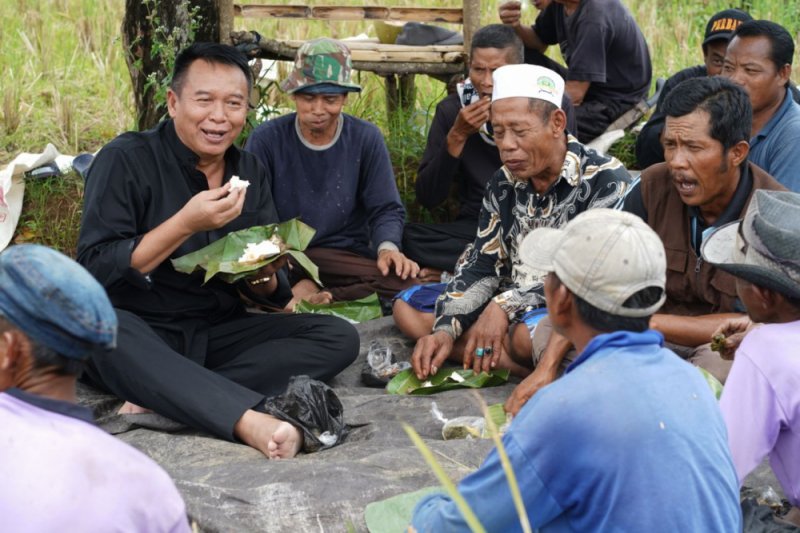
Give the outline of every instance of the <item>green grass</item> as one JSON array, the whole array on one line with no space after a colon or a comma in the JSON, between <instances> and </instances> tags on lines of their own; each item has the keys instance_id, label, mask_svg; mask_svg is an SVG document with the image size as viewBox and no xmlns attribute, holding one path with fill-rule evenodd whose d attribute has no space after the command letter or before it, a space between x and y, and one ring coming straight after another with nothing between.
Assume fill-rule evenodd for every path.
<instances>
[{"instance_id":1,"label":"green grass","mask_svg":"<svg viewBox=\"0 0 800 533\"><path fill-rule=\"evenodd\" d=\"M63 153L94 151L134 123L131 87L119 31L125 4L120 0L40 0L35 2L0 0L4 20L0 43L4 74L0 79L0 164L4 165L21 151L40 151L49 141ZM783 0L749 0L734 2L719 0L626 0L649 42L656 78L701 61L700 45L706 20L716 11L733 6L748 8L754 17L771 19L785 26L796 37L800 31L800 13L795 2ZM386 114L382 79L370 73L356 74L365 91L350 97L346 111L376 123L383 130L397 174L398 187L413 220L444 219L450 211L447 206L431 214L414 203L414 181L418 161L424 148L427 129L436 103L445 95L443 83L418 75L415 113L390 122ZM236 19L236 29L256 29L264 35L302 39L324 36L342 38L363 32L375 36L369 23ZM30 183L24 216L25 228L38 227L36 235L66 235L54 240L64 250L74 249L75 228L60 227L72 223L72 218L47 217L46 211L32 207L36 199L49 199L54 193L50 184ZM370 4L460 6L460 0L391 0L387 2L365 1ZM290 107L289 101L272 85L263 96L274 107ZM497 22L496 10L501 0L482 2L482 22ZM630 150L624 143L614 148L616 155L625 160ZM360 0L324 0L331 4L358 5ZM73 201L80 201L79 188L65 185L64 193L76 192ZM793 79L800 80L800 61L796 61ZM525 11L526 22L533 22L534 8ZM558 51L551 47L550 54L558 59ZM286 3L299 3L295 0L282 0ZM280 76L287 75L284 65Z\"/></svg>"},{"instance_id":2,"label":"green grass","mask_svg":"<svg viewBox=\"0 0 800 533\"><path fill-rule=\"evenodd\" d=\"M46 178L26 181L22 213L18 224L15 243L32 242L47 245L73 257L75 256L77 241L77 232L80 223L83 192L83 180L77 173L71 172L61 177Z\"/></svg>"}]
</instances>

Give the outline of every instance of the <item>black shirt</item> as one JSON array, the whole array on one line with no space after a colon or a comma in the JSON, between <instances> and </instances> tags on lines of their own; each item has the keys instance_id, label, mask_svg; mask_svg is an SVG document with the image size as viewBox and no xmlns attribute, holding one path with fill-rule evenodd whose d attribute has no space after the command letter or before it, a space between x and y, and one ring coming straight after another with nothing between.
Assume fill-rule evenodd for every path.
<instances>
[{"instance_id":1,"label":"black shirt","mask_svg":"<svg viewBox=\"0 0 800 533\"><path fill-rule=\"evenodd\" d=\"M134 313L152 323L169 323L189 319L213 324L245 313L244 307L236 287L213 278L203 286L203 272L188 275L176 272L168 258L146 277L131 267L131 255L143 235L173 216L196 194L209 188L206 176L195 168L200 158L179 140L172 120L166 120L150 131L125 133L113 140L98 153L88 173L84 198L84 209L78 245L78 261L93 274L105 288L113 305ZM176 258L199 249L233 231L278 221L265 171L255 157L232 146L225 153L224 184L235 174L249 182L242 214L227 225L216 230L196 233L180 245L169 258ZM284 304L291 296L285 273L279 273L279 286L272 298L276 304Z\"/></svg>"},{"instance_id":2,"label":"black shirt","mask_svg":"<svg viewBox=\"0 0 800 533\"><path fill-rule=\"evenodd\" d=\"M447 200L452 183L456 184L460 206L458 218L477 220L487 183L490 178L502 165L497 147L489 143L478 133L469 136L464 146L461 156L457 158L450 155L447 149L447 136L454 123L461 108L458 94L454 93L447 97L438 104L428 135L426 148L421 160L415 184L416 196L419 203L430 210Z\"/></svg>"},{"instance_id":3,"label":"black shirt","mask_svg":"<svg viewBox=\"0 0 800 533\"><path fill-rule=\"evenodd\" d=\"M619 0L582 0L575 12L567 16L563 5L553 1L540 15L533 28L542 42L549 45L558 44L562 55L568 67L567 80L586 81L591 83L583 100L588 101L596 100L604 102L608 107L622 111L641 100L649 90L652 70L648 47L643 35L632 15Z\"/></svg>"}]
</instances>

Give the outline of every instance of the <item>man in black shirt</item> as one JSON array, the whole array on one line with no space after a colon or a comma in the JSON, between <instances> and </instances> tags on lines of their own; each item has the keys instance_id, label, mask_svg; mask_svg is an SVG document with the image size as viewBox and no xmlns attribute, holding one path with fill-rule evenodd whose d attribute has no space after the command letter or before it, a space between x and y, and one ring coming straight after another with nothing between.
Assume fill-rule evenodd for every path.
<instances>
[{"instance_id":1,"label":"man in black shirt","mask_svg":"<svg viewBox=\"0 0 800 533\"><path fill-rule=\"evenodd\" d=\"M520 21L521 3L517 1L504 2L499 9L500 21L513 27L527 48L544 52L548 46L558 44L567 66L566 91L575 107L578 140L587 143L603 133L611 123L645 97L649 89L652 71L648 47L643 35L630 12L619 0L555 0L540 13L533 26L523 26Z\"/></svg>"},{"instance_id":2,"label":"man in black shirt","mask_svg":"<svg viewBox=\"0 0 800 533\"><path fill-rule=\"evenodd\" d=\"M727 46L731 39L736 28L744 22L753 19L748 13L737 9L728 9L719 12L712 16L707 23L702 47L704 64L686 68L671 76L665 83L659 96L656 109L639 134L636 141L636 157L639 168L644 169L654 164L664 161L664 152L660 139L664 126L666 116L663 110L663 104L667 96L675 86L687 79L706 76L716 76L721 74Z\"/></svg>"},{"instance_id":3,"label":"man in black shirt","mask_svg":"<svg viewBox=\"0 0 800 533\"><path fill-rule=\"evenodd\" d=\"M100 150L87 177L82 225L78 246L78 260L103 284L120 318L118 348L112 352L94 355L88 370L89 379L127 401L123 413L150 409L185 424L231 440L238 439L273 458L293 457L303 442L298 429L261 411L266 396L282 393L292 376L303 374L320 379L330 379L354 360L358 351L358 333L342 320L309 315L246 313L241 294L259 303L281 308L292 296L282 261L275 262L235 286L213 278L204 285L202 272L186 275L174 270L169 260L196 250L236 230L278 221L264 169L253 156L231 146L245 123L251 76L245 58L231 47L208 43L191 45L177 57L167 105L172 118L143 133L125 133ZM230 180L235 174L250 182L248 189L231 188Z\"/></svg>"}]
</instances>

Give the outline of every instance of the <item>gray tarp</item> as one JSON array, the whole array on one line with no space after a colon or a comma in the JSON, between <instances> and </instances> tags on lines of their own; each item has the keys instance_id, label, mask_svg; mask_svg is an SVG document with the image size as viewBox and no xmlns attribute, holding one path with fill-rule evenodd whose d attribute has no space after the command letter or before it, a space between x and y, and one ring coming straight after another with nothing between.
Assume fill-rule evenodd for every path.
<instances>
[{"instance_id":1,"label":"gray tarp","mask_svg":"<svg viewBox=\"0 0 800 533\"><path fill-rule=\"evenodd\" d=\"M388 396L383 390L364 387L360 381L360 372L370 342L375 339L387 340L400 359L408 359L412 346L393 326L390 317L358 325L362 348L358 360L331 383L345 407L345 420L351 424L367 424L352 431L345 443L328 450L283 461L270 461L253 449L186 430L169 433L145 429L140 426L169 425L169 421L155 415L116 416L120 401L81 386L78 393L82 403L93 408L101 426L147 454L164 467L174 480L185 500L189 514L203 531L365 531L364 508L371 502L436 484L436 480L402 429L400 422L409 422L428 443L451 478L459 479L478 466L491 448L491 442L484 440L442 441L440 424L430 414L431 403L435 401L445 416L478 415L480 411L469 391L459 390L428 396ZM479 391L488 404L503 402L513 389L513 383ZM779 489L770 471L762 472L760 481Z\"/></svg>"}]
</instances>

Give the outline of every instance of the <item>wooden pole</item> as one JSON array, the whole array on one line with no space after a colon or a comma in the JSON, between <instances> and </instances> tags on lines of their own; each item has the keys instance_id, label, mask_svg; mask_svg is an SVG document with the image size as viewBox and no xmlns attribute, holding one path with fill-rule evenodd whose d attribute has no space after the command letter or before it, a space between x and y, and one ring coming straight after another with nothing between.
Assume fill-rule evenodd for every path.
<instances>
[{"instance_id":1,"label":"wooden pole","mask_svg":"<svg viewBox=\"0 0 800 533\"><path fill-rule=\"evenodd\" d=\"M217 0L219 16L219 35L220 43L232 45L231 35L230 35L234 28L234 11L233 0Z\"/></svg>"},{"instance_id":2,"label":"wooden pole","mask_svg":"<svg viewBox=\"0 0 800 533\"><path fill-rule=\"evenodd\" d=\"M481 4L481 0L463 0L463 25L464 47L464 52L469 56L471 45L472 37L476 31L480 28Z\"/></svg>"}]
</instances>

